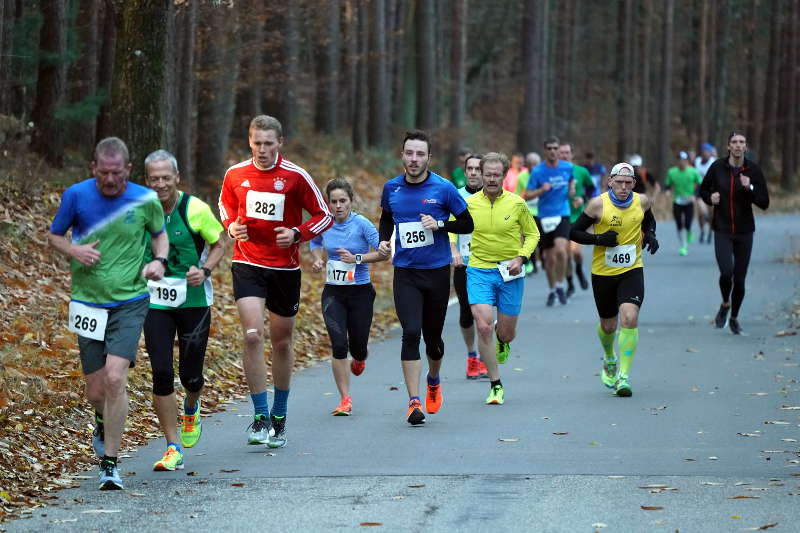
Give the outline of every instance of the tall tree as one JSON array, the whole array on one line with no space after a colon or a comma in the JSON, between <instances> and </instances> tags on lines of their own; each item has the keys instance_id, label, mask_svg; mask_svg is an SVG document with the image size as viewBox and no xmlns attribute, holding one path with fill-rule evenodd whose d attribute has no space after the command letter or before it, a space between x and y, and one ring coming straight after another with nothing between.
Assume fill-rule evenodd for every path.
<instances>
[{"instance_id":1,"label":"tall tree","mask_svg":"<svg viewBox=\"0 0 800 533\"><path fill-rule=\"evenodd\" d=\"M317 73L317 88L315 122L317 130L329 134L334 133L338 126L339 92L339 73L341 57L341 46L340 25L341 7L340 0L328 0L323 8L324 22L324 30L322 34L322 41L319 46Z\"/></svg>"},{"instance_id":2,"label":"tall tree","mask_svg":"<svg viewBox=\"0 0 800 533\"><path fill-rule=\"evenodd\" d=\"M792 190L797 186L798 156L798 135L797 130L800 125L797 116L800 111L798 104L798 96L800 77L800 63L797 49L800 44L798 33L800 29L800 2L796 0L789 0L786 13L784 38L787 45L784 50L783 72L781 76L781 90L782 94L778 104L783 108L780 116L785 118L780 129L786 133L782 136L781 185L786 190Z\"/></svg>"},{"instance_id":3,"label":"tall tree","mask_svg":"<svg viewBox=\"0 0 800 533\"><path fill-rule=\"evenodd\" d=\"M715 57L716 73L713 87L715 88L712 122L710 133L711 138L718 139L723 135L724 125L726 121L728 78L728 61L729 51L732 41L732 36L730 31L729 22L731 18L732 3L728 1L720 1L716 18L717 30Z\"/></svg>"},{"instance_id":4,"label":"tall tree","mask_svg":"<svg viewBox=\"0 0 800 533\"><path fill-rule=\"evenodd\" d=\"M708 98L707 94L708 82L708 69L709 61L708 52L710 0L700 0L700 7L699 11L700 21L698 39L698 67L697 94L698 136L695 140L697 144L708 141Z\"/></svg>"},{"instance_id":5,"label":"tall tree","mask_svg":"<svg viewBox=\"0 0 800 533\"><path fill-rule=\"evenodd\" d=\"M540 101L538 91L539 87L538 80L537 56L538 30L537 16L540 2L530 0L525 3L520 40L523 74L523 98L519 114L519 119L517 133L517 149L526 152L533 149L541 141L536 125L541 118L536 113L542 109L538 105Z\"/></svg>"},{"instance_id":6,"label":"tall tree","mask_svg":"<svg viewBox=\"0 0 800 533\"><path fill-rule=\"evenodd\" d=\"M463 145L463 131L466 109L466 73L465 69L466 57L466 0L452 0L451 12L452 28L451 38L452 42L450 63L451 67L452 93L453 99L451 107L450 122L453 138L451 145L449 158L452 165L458 150Z\"/></svg>"},{"instance_id":7,"label":"tall tree","mask_svg":"<svg viewBox=\"0 0 800 533\"><path fill-rule=\"evenodd\" d=\"M617 63L616 70L618 87L630 87L632 63L631 63L633 27L633 7L632 0L623 0L618 3L617 36ZM629 130L628 126L629 93L624 89L617 92L617 119L616 160L623 161L629 145L628 134Z\"/></svg>"},{"instance_id":8,"label":"tall tree","mask_svg":"<svg viewBox=\"0 0 800 533\"><path fill-rule=\"evenodd\" d=\"M662 86L662 92L659 106L658 129L657 173L658 178L665 176L670 159L671 119L672 80L673 74L673 43L674 21L674 0L665 0L664 5L664 29L662 43L662 70L661 74Z\"/></svg>"},{"instance_id":9,"label":"tall tree","mask_svg":"<svg viewBox=\"0 0 800 533\"><path fill-rule=\"evenodd\" d=\"M437 105L435 76L436 52L434 32L435 18L434 2L423 1L418 4L416 25L418 30L417 35L417 42L418 82L417 87L418 93L417 126L424 129L433 128L436 124L436 109Z\"/></svg>"},{"instance_id":10,"label":"tall tree","mask_svg":"<svg viewBox=\"0 0 800 533\"><path fill-rule=\"evenodd\" d=\"M195 67L198 2L188 2L181 6L176 15L177 36L179 36L178 49L177 71L181 74L176 83L178 94L176 116L176 133L177 157L183 180L188 184L190 190L196 190L194 151L196 124L195 108L196 104L196 88Z\"/></svg>"},{"instance_id":11,"label":"tall tree","mask_svg":"<svg viewBox=\"0 0 800 533\"><path fill-rule=\"evenodd\" d=\"M285 54L283 60L285 77L280 96L282 115L281 120L285 136L290 137L296 134L299 127L299 107L297 94L295 88L300 84L300 15L298 3L292 1L285 3L284 12L284 24L281 32L284 40L283 50Z\"/></svg>"},{"instance_id":12,"label":"tall tree","mask_svg":"<svg viewBox=\"0 0 800 533\"><path fill-rule=\"evenodd\" d=\"M353 148L356 152L365 150L368 144L367 134L368 110L369 103L368 92L368 39L369 27L368 0L357 0L356 18L358 29L358 41L357 45L358 49L355 90L352 123L352 138Z\"/></svg>"},{"instance_id":13,"label":"tall tree","mask_svg":"<svg viewBox=\"0 0 800 533\"><path fill-rule=\"evenodd\" d=\"M98 69L98 82L97 87L98 93L103 99L96 122L96 141L112 135L111 102L112 83L114 72L114 62L116 42L116 7L113 0L103 0L98 17L101 21L102 39Z\"/></svg>"},{"instance_id":14,"label":"tall tree","mask_svg":"<svg viewBox=\"0 0 800 533\"><path fill-rule=\"evenodd\" d=\"M40 5L43 16L43 23L40 34L40 61L36 89L36 99L32 114L35 127L32 138L32 148L53 164L60 166L63 161L63 124L57 117L58 108L63 102L65 92L67 31L66 22L66 0L42 0Z\"/></svg>"},{"instance_id":15,"label":"tall tree","mask_svg":"<svg viewBox=\"0 0 800 533\"><path fill-rule=\"evenodd\" d=\"M416 10L420 8L418 0L407 0L403 23L403 32L404 40L402 74L400 80L402 93L399 99L400 103L399 117L403 127L410 128L416 125L418 90L417 92L418 77L416 55Z\"/></svg>"},{"instance_id":16,"label":"tall tree","mask_svg":"<svg viewBox=\"0 0 800 533\"><path fill-rule=\"evenodd\" d=\"M387 71L385 58L386 54L385 0L370 0L369 5L370 16L369 49L370 53L368 75L369 109L368 132L368 141L371 146L385 146L388 140L388 136L390 104L386 92L387 85L386 80Z\"/></svg>"},{"instance_id":17,"label":"tall tree","mask_svg":"<svg viewBox=\"0 0 800 533\"><path fill-rule=\"evenodd\" d=\"M777 0L774 5L774 20L770 23L774 30L770 32L769 49L765 81L765 88L763 102L763 116L759 136L757 137L761 164L768 176L774 168L772 157L774 153L774 142L777 125L779 87L780 83L779 74L779 68L782 46L780 29L782 25L785 14L784 6L785 0Z\"/></svg>"}]
</instances>

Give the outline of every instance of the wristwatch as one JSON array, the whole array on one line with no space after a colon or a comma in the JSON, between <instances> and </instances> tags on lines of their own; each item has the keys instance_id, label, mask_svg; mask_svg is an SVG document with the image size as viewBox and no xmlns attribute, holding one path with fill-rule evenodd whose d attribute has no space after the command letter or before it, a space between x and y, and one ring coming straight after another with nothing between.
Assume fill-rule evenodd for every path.
<instances>
[{"instance_id":1,"label":"wristwatch","mask_svg":"<svg viewBox=\"0 0 800 533\"><path fill-rule=\"evenodd\" d=\"M437 228L439 228L440 229L444 227L445 221L441 220L436 220Z\"/></svg>"},{"instance_id":2,"label":"wristwatch","mask_svg":"<svg viewBox=\"0 0 800 533\"><path fill-rule=\"evenodd\" d=\"M168 264L168 259L163 257L155 257L155 260L160 262L163 266L166 270L166 268Z\"/></svg>"},{"instance_id":3,"label":"wristwatch","mask_svg":"<svg viewBox=\"0 0 800 533\"><path fill-rule=\"evenodd\" d=\"M749 186L749 190L752 191L754 190L754 187L752 183Z\"/></svg>"},{"instance_id":4,"label":"wristwatch","mask_svg":"<svg viewBox=\"0 0 800 533\"><path fill-rule=\"evenodd\" d=\"M207 279L211 277L211 270L208 268L204 266L200 268L204 273L204 274Z\"/></svg>"},{"instance_id":5,"label":"wristwatch","mask_svg":"<svg viewBox=\"0 0 800 533\"><path fill-rule=\"evenodd\" d=\"M293 242L296 243L300 241L301 237L301 235L300 231L296 228L292 228L292 231L295 232L294 238Z\"/></svg>"},{"instance_id":6,"label":"wristwatch","mask_svg":"<svg viewBox=\"0 0 800 533\"><path fill-rule=\"evenodd\" d=\"M355 254L355 264L357 264L357 265L362 263L362 255L360 254Z\"/></svg>"}]
</instances>

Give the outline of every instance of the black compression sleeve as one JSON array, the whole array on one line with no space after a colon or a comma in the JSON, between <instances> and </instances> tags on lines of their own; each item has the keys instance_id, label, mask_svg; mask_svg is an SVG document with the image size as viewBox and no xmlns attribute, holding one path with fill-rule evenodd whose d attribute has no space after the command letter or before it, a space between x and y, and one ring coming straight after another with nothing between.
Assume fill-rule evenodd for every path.
<instances>
[{"instance_id":1,"label":"black compression sleeve","mask_svg":"<svg viewBox=\"0 0 800 533\"><path fill-rule=\"evenodd\" d=\"M656 221L653 214L651 209L647 209L644 214L644 217L642 223L642 230L647 234L650 230L655 234L656 226Z\"/></svg>"},{"instance_id":2,"label":"black compression sleeve","mask_svg":"<svg viewBox=\"0 0 800 533\"><path fill-rule=\"evenodd\" d=\"M590 226L596 223L595 219L589 216L584 211L571 227L570 236L571 240L580 244L594 245L596 241L596 235L586 231Z\"/></svg>"},{"instance_id":3,"label":"black compression sleeve","mask_svg":"<svg viewBox=\"0 0 800 533\"><path fill-rule=\"evenodd\" d=\"M381 242L390 240L394 227L392 212L386 209L383 209L381 215L379 223L379 239Z\"/></svg>"},{"instance_id":4,"label":"black compression sleeve","mask_svg":"<svg viewBox=\"0 0 800 533\"><path fill-rule=\"evenodd\" d=\"M474 223L468 209L464 209L459 215L455 215L455 220L449 220L445 222L442 229L450 233L459 234L465 234L472 233L474 229Z\"/></svg>"}]
</instances>

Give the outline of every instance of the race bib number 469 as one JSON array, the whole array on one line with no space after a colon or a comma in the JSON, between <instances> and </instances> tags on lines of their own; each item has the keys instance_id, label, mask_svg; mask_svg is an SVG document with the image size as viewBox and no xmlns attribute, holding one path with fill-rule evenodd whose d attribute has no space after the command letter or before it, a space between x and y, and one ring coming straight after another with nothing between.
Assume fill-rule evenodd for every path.
<instances>
[{"instance_id":1,"label":"race bib number 469","mask_svg":"<svg viewBox=\"0 0 800 533\"><path fill-rule=\"evenodd\" d=\"M632 244L627 245L621 245L605 249L605 262L607 266L614 268L630 267L635 263L637 258L636 245Z\"/></svg>"},{"instance_id":2,"label":"race bib number 469","mask_svg":"<svg viewBox=\"0 0 800 533\"><path fill-rule=\"evenodd\" d=\"M264 220L273 221L283 221L285 196L286 195L274 193L249 190L246 196L246 211L247 217Z\"/></svg>"},{"instance_id":3,"label":"race bib number 469","mask_svg":"<svg viewBox=\"0 0 800 533\"><path fill-rule=\"evenodd\" d=\"M68 330L87 338L100 341L104 341L108 317L108 310L102 308L92 307L72 300L69 305L69 317Z\"/></svg>"},{"instance_id":4,"label":"race bib number 469","mask_svg":"<svg viewBox=\"0 0 800 533\"><path fill-rule=\"evenodd\" d=\"M403 222L398 224L399 237L400 243L402 248L414 248L428 246L434 244L434 239L432 230L424 228L421 222Z\"/></svg>"}]
</instances>

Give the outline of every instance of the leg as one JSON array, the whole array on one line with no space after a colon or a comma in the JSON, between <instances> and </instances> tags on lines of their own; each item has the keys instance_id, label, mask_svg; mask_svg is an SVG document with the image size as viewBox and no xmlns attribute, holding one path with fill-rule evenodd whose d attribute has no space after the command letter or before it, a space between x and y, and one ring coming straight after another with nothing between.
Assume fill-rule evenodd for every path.
<instances>
[{"instance_id":1,"label":"leg","mask_svg":"<svg viewBox=\"0 0 800 533\"><path fill-rule=\"evenodd\" d=\"M421 371L421 365L419 348L422 326L422 316L423 296L421 291L416 285L414 281L415 272L410 269L395 268L393 285L394 301L397 315L402 327L402 339L401 358L404 377L409 398L419 397L419 382Z\"/></svg>"},{"instance_id":2,"label":"leg","mask_svg":"<svg viewBox=\"0 0 800 533\"><path fill-rule=\"evenodd\" d=\"M568 253L567 250L568 240L562 237L556 237L553 249L550 250L555 257L555 276L557 282L563 282L565 278L566 273Z\"/></svg>"},{"instance_id":3,"label":"leg","mask_svg":"<svg viewBox=\"0 0 800 533\"><path fill-rule=\"evenodd\" d=\"M347 341L347 310L341 297L341 289L326 285L323 290L322 297L322 308L323 316L332 346L332 371L337 388L342 398L349 395L349 371L347 357L348 350Z\"/></svg>"},{"instance_id":4,"label":"leg","mask_svg":"<svg viewBox=\"0 0 800 533\"><path fill-rule=\"evenodd\" d=\"M131 360L112 354L108 354L106 359L104 384L105 388L105 405L103 411L105 430L105 455L109 457L117 457L121 443L121 439L125 421L128 411L128 398L126 390L128 371Z\"/></svg>"},{"instance_id":5,"label":"leg","mask_svg":"<svg viewBox=\"0 0 800 533\"><path fill-rule=\"evenodd\" d=\"M491 380L496 380L500 379L498 366L496 356L496 350L494 336L493 306L486 304L475 304L471 306L476 326L478 337L478 346L481 357L487 368L489 376Z\"/></svg>"},{"instance_id":6,"label":"leg","mask_svg":"<svg viewBox=\"0 0 800 533\"><path fill-rule=\"evenodd\" d=\"M178 327L179 339L179 376L186 394L183 407L191 409L195 407L201 396L204 385L204 378L203 373L205 356L210 326L211 311L210 307L181 309L181 320Z\"/></svg>"},{"instance_id":7,"label":"leg","mask_svg":"<svg viewBox=\"0 0 800 533\"><path fill-rule=\"evenodd\" d=\"M354 360L359 361L363 361L367 359L368 355L368 346L373 315L374 303L376 294L372 284L366 284L359 287L348 299L348 314L347 327L350 352Z\"/></svg>"},{"instance_id":8,"label":"leg","mask_svg":"<svg viewBox=\"0 0 800 533\"><path fill-rule=\"evenodd\" d=\"M475 352L475 330L472 312L469 305L466 281L466 267L455 267L453 271L453 284L459 303L459 323L461 331L468 353Z\"/></svg>"},{"instance_id":9,"label":"leg","mask_svg":"<svg viewBox=\"0 0 800 533\"><path fill-rule=\"evenodd\" d=\"M442 337L442 333L446 316L449 297L449 267L440 269L434 269L424 273L428 278L428 285L423 293L422 334L426 347L426 353L429 364L429 377L438 378L444 352L444 345Z\"/></svg>"},{"instance_id":10,"label":"leg","mask_svg":"<svg viewBox=\"0 0 800 533\"><path fill-rule=\"evenodd\" d=\"M730 298L732 287L732 282L734 273L733 254L733 244L732 235L720 232L716 232L714 245L715 247L715 254L720 273L719 280L719 285L722 298L722 306L726 308L730 307Z\"/></svg>"},{"instance_id":11,"label":"leg","mask_svg":"<svg viewBox=\"0 0 800 533\"><path fill-rule=\"evenodd\" d=\"M173 344L177 326L175 317L177 312L158 309L149 309L143 328L146 347L149 356L153 377L153 405L161 428L167 443L178 443L178 438L176 425L177 415L176 396L174 390L173 350Z\"/></svg>"},{"instance_id":12,"label":"leg","mask_svg":"<svg viewBox=\"0 0 800 533\"><path fill-rule=\"evenodd\" d=\"M236 301L244 336L244 345L243 364L245 375L251 395L260 394L266 392L267 369L264 357L263 333L264 325L264 312L265 298L247 296Z\"/></svg>"},{"instance_id":13,"label":"leg","mask_svg":"<svg viewBox=\"0 0 800 533\"><path fill-rule=\"evenodd\" d=\"M737 236L733 244L733 282L731 312L731 318L737 318L745 295L745 282L752 250L753 238L753 233L750 233Z\"/></svg>"},{"instance_id":14,"label":"leg","mask_svg":"<svg viewBox=\"0 0 800 533\"><path fill-rule=\"evenodd\" d=\"M276 388L287 390L290 388L294 359L293 344L293 337L294 317L286 317L270 312L270 337L272 345L272 371L274 384Z\"/></svg>"}]
</instances>

